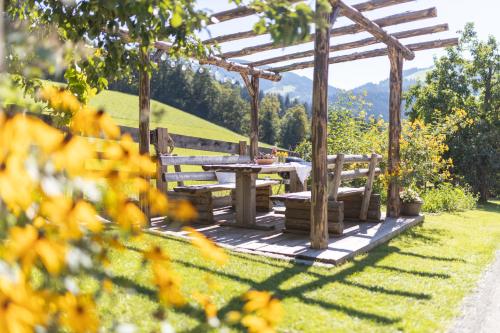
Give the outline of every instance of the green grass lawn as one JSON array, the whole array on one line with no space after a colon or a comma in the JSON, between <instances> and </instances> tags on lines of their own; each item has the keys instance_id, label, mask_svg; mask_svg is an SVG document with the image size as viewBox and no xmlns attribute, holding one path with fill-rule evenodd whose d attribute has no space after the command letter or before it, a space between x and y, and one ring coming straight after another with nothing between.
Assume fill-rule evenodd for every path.
<instances>
[{"instance_id":1,"label":"green grass lawn","mask_svg":"<svg viewBox=\"0 0 500 333\"><path fill-rule=\"evenodd\" d=\"M493 260L495 250L500 249L500 201L464 213L427 216L424 224L411 230L351 262L338 267L309 266L246 254L231 253L229 262L221 268L203 260L189 244L182 240L149 235L140 241L128 244L129 249L112 254L112 269L115 274L113 294L102 296L99 301L103 320L109 324L116 319L140 323L140 332L150 332L158 329L158 320L151 317L158 305L152 300L153 290L149 270L142 268L140 257L135 249L157 244L165 248L171 256L177 270L183 278L184 290L187 296L196 290L206 291L205 275L210 273L221 287L215 299L222 316L230 310L239 309L242 303L238 296L250 289L269 290L282 300L286 314L279 328L280 332L429 332L444 331L459 311L462 298L473 289L483 269ZM200 309L192 302L186 309L170 311L168 317L179 332L207 332Z\"/></svg>"},{"instance_id":2,"label":"green grass lawn","mask_svg":"<svg viewBox=\"0 0 500 333\"><path fill-rule=\"evenodd\" d=\"M151 103L151 129L158 127L166 127L172 133L178 134L231 142L237 142L241 140L248 140L248 138L198 117L165 104L152 100ZM112 91L103 91L90 100L90 105L95 107L102 108L106 111L121 125L133 127L138 127L138 96Z\"/></svg>"}]
</instances>

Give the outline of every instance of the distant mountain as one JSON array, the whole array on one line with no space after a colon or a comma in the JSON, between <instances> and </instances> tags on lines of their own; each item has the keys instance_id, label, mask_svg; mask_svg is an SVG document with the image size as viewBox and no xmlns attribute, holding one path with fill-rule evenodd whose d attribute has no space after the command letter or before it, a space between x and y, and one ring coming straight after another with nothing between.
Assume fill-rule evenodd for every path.
<instances>
[{"instance_id":1,"label":"distant mountain","mask_svg":"<svg viewBox=\"0 0 500 333\"><path fill-rule=\"evenodd\" d=\"M267 93L272 93L279 94L283 96L289 95L291 99L297 99L301 102L311 104L312 96L312 80L306 77L291 72L283 73L282 81L274 82L266 80L260 80L260 89ZM346 91L329 85L329 98L330 102L334 102L341 93L350 92L356 95L366 94L365 100L372 105L371 110L367 110L369 114L381 115L388 120L389 78L378 83L368 83L348 91ZM403 71L404 78L403 87L405 91L419 80L425 80L425 74L433 67L427 68L414 68ZM242 82L241 77L236 73L232 73L224 72L225 77Z\"/></svg>"},{"instance_id":2,"label":"distant mountain","mask_svg":"<svg viewBox=\"0 0 500 333\"><path fill-rule=\"evenodd\" d=\"M389 97L389 78L376 84L374 83L368 83L350 91L354 94L358 95L366 93L366 101L372 104L372 109L370 113L376 115L382 115L384 119L388 119ZM426 73L433 67L427 68L414 68L403 71L403 90L405 91L418 82L419 81L424 81Z\"/></svg>"}]
</instances>

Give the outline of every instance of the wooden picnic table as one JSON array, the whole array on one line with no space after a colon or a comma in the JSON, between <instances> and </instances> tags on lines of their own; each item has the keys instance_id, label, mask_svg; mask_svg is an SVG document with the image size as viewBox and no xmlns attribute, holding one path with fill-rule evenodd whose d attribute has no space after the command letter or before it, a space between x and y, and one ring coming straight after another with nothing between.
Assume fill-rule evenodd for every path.
<instances>
[{"instance_id":1,"label":"wooden picnic table","mask_svg":"<svg viewBox=\"0 0 500 333\"><path fill-rule=\"evenodd\" d=\"M296 172L296 167L290 163L276 163L269 165L247 164L234 164L204 165L201 167L205 170L212 170L228 172L234 172L236 177L235 191L236 207L236 226L252 228L257 227L256 222L256 184L257 174L273 174L286 172L290 174L290 192L300 192L306 190L305 184L300 181Z\"/></svg>"}]
</instances>

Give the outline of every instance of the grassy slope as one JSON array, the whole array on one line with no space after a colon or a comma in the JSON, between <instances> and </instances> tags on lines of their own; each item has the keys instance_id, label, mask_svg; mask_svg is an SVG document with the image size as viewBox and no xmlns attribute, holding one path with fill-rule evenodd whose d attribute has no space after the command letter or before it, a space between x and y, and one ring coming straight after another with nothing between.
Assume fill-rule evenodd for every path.
<instances>
[{"instance_id":1,"label":"grassy slope","mask_svg":"<svg viewBox=\"0 0 500 333\"><path fill-rule=\"evenodd\" d=\"M152 113L151 120L151 128L161 127L166 127L172 133L233 142L249 139L248 138L183 111L155 101L151 101L151 108ZM114 119L121 125L136 127L138 126L138 97L133 95L126 94L114 91L103 91L91 100L90 105L97 107L101 107L111 114Z\"/></svg>"},{"instance_id":2,"label":"grassy slope","mask_svg":"<svg viewBox=\"0 0 500 333\"><path fill-rule=\"evenodd\" d=\"M262 257L235 253L231 254L229 263L224 268L218 268L202 259L191 246L180 240L149 235L139 242L131 243L128 250L113 254L112 260L116 286L112 296L106 295L100 301L104 320L109 324L113 319L140 322L140 332L150 332L159 323L149 315L157 306L149 296L154 293L150 282L151 276L147 269L141 269L140 259L134 247L145 247L151 244L159 244L167 249L175 262L175 267L182 276L186 294L207 288L204 279L206 273L213 273L221 288L216 299L222 315L232 309L238 309L242 303L237 296L251 288L272 291L282 299L286 315L280 327L282 332L389 332L393 331L420 332L444 331L452 318L458 314L461 300L474 286L481 272L492 260L500 244L500 201L475 210L463 213L427 216L425 224L410 231L347 264L334 268L310 267ZM180 332L206 332L207 328L185 315L186 312L201 316L195 305L182 311L173 311L168 318Z\"/></svg>"}]
</instances>

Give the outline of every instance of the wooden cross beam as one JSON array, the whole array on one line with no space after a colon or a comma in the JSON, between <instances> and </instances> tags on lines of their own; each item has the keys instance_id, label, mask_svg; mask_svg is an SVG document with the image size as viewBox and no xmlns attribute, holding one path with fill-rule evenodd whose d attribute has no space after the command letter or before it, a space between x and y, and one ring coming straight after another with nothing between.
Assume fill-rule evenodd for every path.
<instances>
[{"instance_id":1,"label":"wooden cross beam","mask_svg":"<svg viewBox=\"0 0 500 333\"><path fill-rule=\"evenodd\" d=\"M329 64L339 63L352 61L376 57L384 56L388 55L387 47L363 52L358 52L350 54L339 56L329 58ZM429 41L407 45L408 49L415 51L447 47L458 45L458 38L449 38L451 39ZM314 61L306 61L303 62L277 67L270 68L269 71L279 73L302 69L309 68L314 66Z\"/></svg>"},{"instance_id":2,"label":"wooden cross beam","mask_svg":"<svg viewBox=\"0 0 500 333\"><path fill-rule=\"evenodd\" d=\"M210 22L207 23L207 25L215 24L226 21L230 20L245 17L259 13L254 9L247 6L240 6L235 8L224 11L218 12L210 15ZM305 0L288 0L289 3L292 4L304 1Z\"/></svg>"},{"instance_id":3,"label":"wooden cross beam","mask_svg":"<svg viewBox=\"0 0 500 333\"><path fill-rule=\"evenodd\" d=\"M347 4L342 0L330 0L332 5L337 4L341 8L343 15L355 22L362 27L380 41L384 43L390 47L394 47L401 50L403 57L408 60L413 60L415 56L414 52L413 52L405 46L398 40L385 31L378 25L366 17L359 11L353 7Z\"/></svg>"},{"instance_id":4,"label":"wooden cross beam","mask_svg":"<svg viewBox=\"0 0 500 333\"><path fill-rule=\"evenodd\" d=\"M433 7L427 9L396 14L381 18L374 21L379 27L384 27L407 23L430 18L433 18L437 16L437 9ZM226 52L221 55L222 58L233 58L245 56L261 52L282 48L284 46L271 42L269 43L246 47L242 49L235 51ZM357 24L353 24L337 28L331 30L330 37L335 37L359 33L364 31L363 27ZM310 34L304 41L296 42L286 46L293 46L308 43L314 39L314 34Z\"/></svg>"},{"instance_id":5,"label":"wooden cross beam","mask_svg":"<svg viewBox=\"0 0 500 333\"><path fill-rule=\"evenodd\" d=\"M441 32L448 31L448 24L440 24L428 27L397 32L392 35L396 38L402 39L426 35ZM309 57L314 55L314 50L308 50L306 51L292 53L281 56L261 60L248 63L247 65L255 67L297 59ZM342 51L371 45L379 43L378 39L372 37L346 43L332 45L330 48L330 52Z\"/></svg>"},{"instance_id":6,"label":"wooden cross beam","mask_svg":"<svg viewBox=\"0 0 500 333\"><path fill-rule=\"evenodd\" d=\"M237 72L241 74L249 75L257 77L266 79L272 81L280 81L282 77L278 74L265 70L254 68L250 66L226 60L219 57L212 56L208 56L205 58L198 60L201 65L205 64L212 65L234 72ZM170 49L171 45L168 42L158 41L154 44L155 48L167 51Z\"/></svg>"},{"instance_id":7,"label":"wooden cross beam","mask_svg":"<svg viewBox=\"0 0 500 333\"><path fill-rule=\"evenodd\" d=\"M398 4L416 1L417 0L371 0L369 1L353 5L353 9L354 8L361 12L374 10ZM267 32L258 33L253 30L246 31L224 35L204 40L203 42L206 44L210 44L223 43L241 39L249 38L257 36ZM311 37L311 41L312 39L315 37Z\"/></svg>"}]
</instances>

